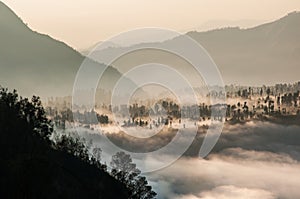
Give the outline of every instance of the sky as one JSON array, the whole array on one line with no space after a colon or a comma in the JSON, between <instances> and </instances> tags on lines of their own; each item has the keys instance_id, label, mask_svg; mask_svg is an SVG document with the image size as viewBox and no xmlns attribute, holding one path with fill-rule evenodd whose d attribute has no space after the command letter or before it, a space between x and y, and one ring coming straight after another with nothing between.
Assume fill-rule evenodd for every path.
<instances>
[{"instance_id":1,"label":"sky","mask_svg":"<svg viewBox=\"0 0 300 199\"><path fill-rule=\"evenodd\" d=\"M1 0L7 5L33 29L41 33L48 34L54 38L65 42L76 49L81 50L89 47L100 41L103 41L122 32L143 27L158 27L172 29L181 32L186 32L190 30L196 30L201 31L221 27L231 26L250 27L263 23L275 20L293 11L300 10L300 0L294 0L208 0L136 0L65 0Z\"/></svg>"}]
</instances>

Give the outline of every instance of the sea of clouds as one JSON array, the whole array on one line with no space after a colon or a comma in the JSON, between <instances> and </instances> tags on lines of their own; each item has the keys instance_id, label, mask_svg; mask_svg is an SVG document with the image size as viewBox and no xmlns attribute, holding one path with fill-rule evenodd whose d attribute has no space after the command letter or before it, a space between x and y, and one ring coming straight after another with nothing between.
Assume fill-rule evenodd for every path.
<instances>
[{"instance_id":1,"label":"sea of clouds","mask_svg":"<svg viewBox=\"0 0 300 199\"><path fill-rule=\"evenodd\" d=\"M290 125L275 124L264 122L249 122L245 124L225 125L221 137L211 153L204 159L197 157L195 150L199 149L205 134L201 133L195 138L196 142L189 149L191 152L185 154L171 164L164 168L161 168L156 171L144 174L157 193L159 199L171 198L180 199L246 199L250 198L275 199L296 199L300 198L300 126ZM107 143L103 141L103 137L109 135L114 141L116 145L131 145L130 150L139 150L144 147L144 152L153 150L157 146L162 146L172 141L174 135L174 131L166 132L142 143L134 143L139 140L136 140L123 134L113 133L97 133L86 130L77 130L78 134L88 140L92 140L94 146L99 146L105 150L112 150L106 147ZM152 156L147 158L148 163L155 165L162 161L171 160L175 154L167 153L156 158ZM141 170L150 165L145 165L142 160L134 159L138 166ZM186 133L187 141L190 134ZM105 162L109 163L109 159L104 159ZM178 147L182 147L179 143Z\"/></svg>"}]
</instances>

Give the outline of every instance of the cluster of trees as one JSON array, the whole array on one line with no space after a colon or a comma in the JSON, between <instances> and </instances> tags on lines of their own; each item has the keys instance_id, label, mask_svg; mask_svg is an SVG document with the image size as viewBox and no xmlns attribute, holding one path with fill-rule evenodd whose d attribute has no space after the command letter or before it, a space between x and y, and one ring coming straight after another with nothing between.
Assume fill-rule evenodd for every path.
<instances>
[{"instance_id":1,"label":"cluster of trees","mask_svg":"<svg viewBox=\"0 0 300 199\"><path fill-rule=\"evenodd\" d=\"M85 111L82 113L78 111L74 113L75 120L83 124L107 124L109 123L109 119L107 115L103 115L103 114L100 115L93 110L89 111Z\"/></svg>"},{"instance_id":2,"label":"cluster of trees","mask_svg":"<svg viewBox=\"0 0 300 199\"><path fill-rule=\"evenodd\" d=\"M254 114L254 112L249 110L249 105L248 107L247 102L244 102L244 104L241 104L239 101L237 104L229 105L227 105L226 115L227 119L238 120L244 120L250 117L251 118L253 118Z\"/></svg>"},{"instance_id":3,"label":"cluster of trees","mask_svg":"<svg viewBox=\"0 0 300 199\"><path fill-rule=\"evenodd\" d=\"M279 95L277 98L277 103L279 104L283 104L288 106L292 106L293 105L294 107L298 107L299 95L299 91L292 93L287 93L281 96Z\"/></svg>"},{"instance_id":4,"label":"cluster of trees","mask_svg":"<svg viewBox=\"0 0 300 199\"><path fill-rule=\"evenodd\" d=\"M153 124L155 126L163 125L167 125L172 123L173 118L179 118L181 115L180 106L175 103L171 101L162 100L162 101L155 103L155 105L150 110L150 108L143 105L138 105L137 103L129 106L129 108L125 107L121 107L120 111L118 108L114 108L114 111L118 111L121 113L127 110L123 110L124 108L128 110L130 115L130 119L129 117L128 120L124 120L123 125L124 126L128 127L133 126L147 126L149 125L151 129ZM165 115L165 117L158 117L157 120L148 120L144 118L146 118L150 116L154 116Z\"/></svg>"},{"instance_id":5,"label":"cluster of trees","mask_svg":"<svg viewBox=\"0 0 300 199\"><path fill-rule=\"evenodd\" d=\"M66 135L54 136L53 123L46 117L46 113L39 98L34 96L31 100L25 98L19 97L16 91L10 92L6 89L0 87L0 192L1 198L93 198L154 198L156 194L148 184L145 178L136 174L131 174L129 178L125 170L121 170L120 165L116 167L112 171L108 171L106 166L100 162L101 158L101 148L94 148L92 157L89 153L87 145L78 138L74 138ZM121 163L125 156L125 162L135 168L130 158L122 153L113 157L112 163L119 159Z\"/></svg>"},{"instance_id":6,"label":"cluster of trees","mask_svg":"<svg viewBox=\"0 0 300 199\"><path fill-rule=\"evenodd\" d=\"M144 120L140 118L138 119L134 119L132 122L129 118L126 122L126 120L123 121L123 125L121 125L127 127L138 126L142 126L140 127L144 126L148 126L148 121L146 120Z\"/></svg>"},{"instance_id":7,"label":"cluster of trees","mask_svg":"<svg viewBox=\"0 0 300 199\"><path fill-rule=\"evenodd\" d=\"M239 97L248 98L252 96L257 96L270 95L277 96L280 94L285 93L289 94L290 93L292 94L297 92L300 91L300 82L297 82L293 84L277 84L274 86L265 86L265 85L258 87L253 87L239 86L231 85L225 86L226 94L227 92L227 97Z\"/></svg>"},{"instance_id":8,"label":"cluster of trees","mask_svg":"<svg viewBox=\"0 0 300 199\"><path fill-rule=\"evenodd\" d=\"M249 107L247 101L231 105L227 104L223 105L207 105L203 103L198 105L184 106L181 107L177 104L169 100L162 100L158 102L151 108L142 105L136 104L124 107L130 114L130 118L124 121L123 126L150 126L148 127L163 125L172 125L173 120L183 118L187 118L197 120L204 120L208 119L219 120L223 120L225 116L227 120L243 120L255 118L266 118L262 115L271 115L300 114L300 109L296 110L299 105L300 96L299 98L299 91L282 94L276 93L280 90L287 90L280 87L268 87L265 86L261 87L249 87L238 89L233 92L235 97L243 98L246 100L257 100ZM74 113L81 123L86 124L106 124L110 123L109 119L107 115L99 115L92 110L91 112L86 112L82 113L78 112ZM64 124L64 121L73 121L73 113L69 109L62 111L58 114L56 113L56 125ZM150 120L146 118L150 116L160 115L165 115L165 118L160 117L156 120ZM113 107L116 112L122 113L123 106L120 110ZM214 110L215 115L211 119L212 110ZM226 108L226 116L221 112ZM226 94L232 97L232 93L230 92ZM51 114L55 113L54 111L49 111ZM111 110L111 106L107 107Z\"/></svg>"},{"instance_id":9,"label":"cluster of trees","mask_svg":"<svg viewBox=\"0 0 300 199\"><path fill-rule=\"evenodd\" d=\"M180 106L177 104L171 101L166 101L164 100L160 102L162 107L163 107L164 111L166 111L167 115L171 117L180 118L181 116ZM157 105L159 104L156 104L155 109L156 111L157 109Z\"/></svg>"},{"instance_id":10,"label":"cluster of trees","mask_svg":"<svg viewBox=\"0 0 300 199\"><path fill-rule=\"evenodd\" d=\"M272 96L270 91L266 88L267 96L263 97L259 97L256 101L252 101L253 105L249 105L247 101L242 102L238 102L235 104L224 104L208 105L204 103L198 105L184 106L177 110L181 113L182 118L187 118L195 120L205 121L207 119L218 120L222 121L225 117L226 120L239 121L256 118L257 119L266 119L265 115L272 116L295 115L300 115L300 109L297 109L299 102L299 92L295 92L294 94L289 93L282 96ZM152 121L154 125L166 124L165 125L171 124L174 119L170 116L164 118L160 118L156 121ZM244 92L245 96L250 94L246 92L252 92L250 88ZM134 124L134 121L131 123L129 119L128 122L123 122L128 125L129 124ZM139 120L136 118L136 125L139 125ZM277 99L277 104L275 100L275 99ZM291 108L297 108L295 110ZM212 112L214 114L212 117ZM294 110L293 112L290 110ZM248 102L251 103L251 101ZM226 114L223 113L226 112ZM180 118L179 121L180 124Z\"/></svg>"},{"instance_id":11,"label":"cluster of trees","mask_svg":"<svg viewBox=\"0 0 300 199\"><path fill-rule=\"evenodd\" d=\"M97 113L93 110L89 111L85 111L82 113L78 111L76 112L72 112L72 110L68 108L65 108L61 110L56 109L58 108L47 107L46 110L47 115L54 120L56 126L64 129L65 127L65 123L68 122L74 122L74 120L81 123L82 124L88 124L86 125L95 124L107 124L110 122L108 116L104 114L99 114Z\"/></svg>"},{"instance_id":12,"label":"cluster of trees","mask_svg":"<svg viewBox=\"0 0 300 199\"><path fill-rule=\"evenodd\" d=\"M293 84L276 84L275 86L249 87L249 88L234 86L226 86L227 93L227 97L234 98L239 97L254 103L250 108L245 101L243 106L239 103L231 105L227 105L227 110L226 115L228 119L237 120L242 120L254 117L260 119L266 119L266 115L270 116L274 116L278 118L291 117L296 118L300 113L299 105L300 97L300 82Z\"/></svg>"},{"instance_id":13,"label":"cluster of trees","mask_svg":"<svg viewBox=\"0 0 300 199\"><path fill-rule=\"evenodd\" d=\"M232 97L230 98L239 97L246 99L251 99L251 97L253 97L257 96L262 97L265 95L268 97L273 96L277 102L278 103L280 103L288 105L293 105L297 106L297 101L299 100L300 82L298 82L292 85L282 84L278 84L275 86L265 87L267 86L257 87L251 87L247 88L243 87L226 86L227 90L227 97Z\"/></svg>"},{"instance_id":14,"label":"cluster of trees","mask_svg":"<svg viewBox=\"0 0 300 199\"><path fill-rule=\"evenodd\" d=\"M143 105L134 104L129 106L129 110L130 116L134 122L135 120L135 118L147 117L150 115L161 115L165 113L171 117L179 118L180 116L180 106L175 103L171 101L163 100L162 100L154 104L152 109Z\"/></svg>"},{"instance_id":15,"label":"cluster of trees","mask_svg":"<svg viewBox=\"0 0 300 199\"><path fill-rule=\"evenodd\" d=\"M268 97L262 99L260 98L256 101L252 107L249 107L245 101L243 105L239 102L236 104L231 105L227 105L226 115L227 119L232 120L239 120L237 121L255 118L260 119L266 119L265 116L273 116L280 117L289 116L293 117L299 115L300 113L299 109L293 112L289 112L289 110L291 110L292 103L280 102L277 101L277 107L275 106L275 102L270 96L266 96ZM298 105L294 101L293 106L293 107L297 107ZM280 106L282 105L283 107Z\"/></svg>"}]
</instances>

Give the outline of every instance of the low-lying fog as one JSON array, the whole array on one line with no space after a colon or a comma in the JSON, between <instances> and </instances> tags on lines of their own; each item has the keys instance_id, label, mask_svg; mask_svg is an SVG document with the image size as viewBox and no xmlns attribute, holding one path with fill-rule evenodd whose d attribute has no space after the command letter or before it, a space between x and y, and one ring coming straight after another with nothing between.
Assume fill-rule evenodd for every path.
<instances>
[{"instance_id":1,"label":"low-lying fog","mask_svg":"<svg viewBox=\"0 0 300 199\"><path fill-rule=\"evenodd\" d=\"M98 146L102 148L103 152L103 162L109 164L110 155L120 150L115 145L122 147L130 152L136 152L140 155L133 158L139 168L144 172L148 167L155 168L155 165L162 166L162 162L166 163L173 163L166 167L150 173L144 173L158 195L160 199L164 198L219 199L245 199L249 198L278 199L296 199L300 197L300 126L289 126L274 124L263 122L249 122L245 124L225 125L221 137L211 153L204 159L199 158L197 155L203 139L205 135L205 128L200 128L198 134L189 148L182 157L176 160L179 151L169 151L163 152L158 156L148 156L147 154L159 149L169 143L172 142L177 132L174 130L164 129L158 134L152 138L144 139L135 138L123 133L101 133L85 129L77 129L78 135L84 137L87 141L92 140L94 146ZM185 132L183 142L190 140L190 134ZM184 148L186 143L176 145L179 149ZM143 128L137 128L136 131L143 131ZM67 131L74 132L74 128Z\"/></svg>"}]
</instances>

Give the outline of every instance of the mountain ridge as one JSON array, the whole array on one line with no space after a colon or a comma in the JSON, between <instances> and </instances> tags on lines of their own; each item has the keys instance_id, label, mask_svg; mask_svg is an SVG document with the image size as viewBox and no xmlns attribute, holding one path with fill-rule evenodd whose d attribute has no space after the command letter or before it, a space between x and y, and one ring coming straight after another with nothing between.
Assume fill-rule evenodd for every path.
<instances>
[{"instance_id":1,"label":"mountain ridge","mask_svg":"<svg viewBox=\"0 0 300 199\"><path fill-rule=\"evenodd\" d=\"M265 84L272 85L281 82L289 82L291 83L299 81L300 67L299 68L300 58L300 39L298 35L300 35L300 14L297 10L277 20L254 27L245 29L234 27L218 29L202 32L192 31L185 33L199 43L210 55L218 67L224 80L225 84L231 84L255 86L260 86ZM130 48L137 47L139 44L130 47L108 48L95 52L103 55L130 51ZM174 40L181 38L179 36L160 43L156 41L155 46L159 47L165 45L171 44ZM144 60L151 60L151 57L145 55ZM172 63L170 56L168 64L176 65L176 63ZM163 59L161 63L167 63Z\"/></svg>"},{"instance_id":2,"label":"mountain ridge","mask_svg":"<svg viewBox=\"0 0 300 199\"><path fill-rule=\"evenodd\" d=\"M3 87L15 88L24 96L38 95L43 97L58 96L66 96L72 94L73 86L77 72L84 60L91 68L106 67L104 64L98 63L87 58L74 49L63 42L54 39L48 35L39 33L30 29L13 11L2 2L0 2L0 75L0 85ZM110 85L117 81L121 75L114 67L108 67L106 71L107 75L101 79L100 83L104 89L111 86Z\"/></svg>"},{"instance_id":3,"label":"mountain ridge","mask_svg":"<svg viewBox=\"0 0 300 199\"><path fill-rule=\"evenodd\" d=\"M298 35L300 35L300 12L293 12L277 20L248 29L233 29L221 30L217 32L203 33L189 33L187 34L200 43L210 54L219 67L226 83L247 84L252 82L256 82L261 85L268 79L271 84L281 81L295 82L299 80L295 72L295 69L300 74L299 65L300 61L299 57L300 41ZM234 69L242 69L242 73L237 73ZM231 79L237 79L234 81L227 81ZM267 74L272 71L273 75Z\"/></svg>"}]
</instances>

